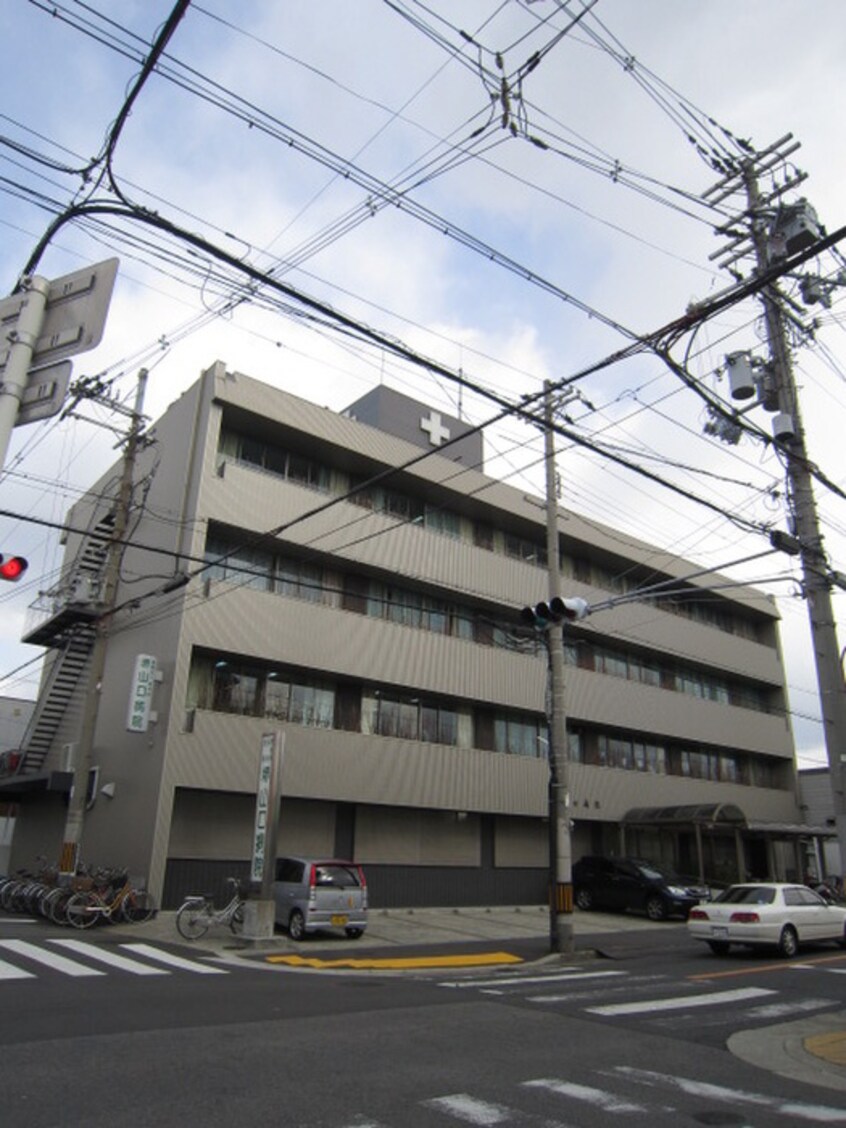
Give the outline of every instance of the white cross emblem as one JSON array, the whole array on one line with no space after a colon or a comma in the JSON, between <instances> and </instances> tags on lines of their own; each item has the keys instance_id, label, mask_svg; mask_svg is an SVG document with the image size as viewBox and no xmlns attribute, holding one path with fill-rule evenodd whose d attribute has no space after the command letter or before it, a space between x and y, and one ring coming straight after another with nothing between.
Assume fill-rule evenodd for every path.
<instances>
[{"instance_id":1,"label":"white cross emblem","mask_svg":"<svg viewBox=\"0 0 846 1128\"><path fill-rule=\"evenodd\" d=\"M443 425L440 414L434 411L430 411L429 418L421 417L420 424L421 429L429 433L429 440L431 445L438 446L443 442L450 438L450 430Z\"/></svg>"}]
</instances>

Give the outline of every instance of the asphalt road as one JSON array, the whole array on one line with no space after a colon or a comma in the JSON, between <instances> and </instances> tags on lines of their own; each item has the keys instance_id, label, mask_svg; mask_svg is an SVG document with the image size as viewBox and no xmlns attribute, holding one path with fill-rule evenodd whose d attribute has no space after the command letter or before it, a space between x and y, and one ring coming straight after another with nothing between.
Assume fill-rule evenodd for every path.
<instances>
[{"instance_id":1,"label":"asphalt road","mask_svg":"<svg viewBox=\"0 0 846 1128\"><path fill-rule=\"evenodd\" d=\"M789 963L742 955L727 962L690 943L680 928L607 931L602 955L588 943L575 959L397 972L302 970L268 962L269 953L227 954L107 928L82 935L18 921L0 921L0 1025L3 1128L265 1124L315 1128L409 1128L475 1124L573 1128L708 1125L778 1128L846 1122L846 1092L807 1076L800 1080L748 1062L727 1048L735 1036L761 1036L804 1015L839 1017L846 1008L846 953L823 947ZM349 946L327 943L309 950L336 954Z\"/></svg>"}]
</instances>

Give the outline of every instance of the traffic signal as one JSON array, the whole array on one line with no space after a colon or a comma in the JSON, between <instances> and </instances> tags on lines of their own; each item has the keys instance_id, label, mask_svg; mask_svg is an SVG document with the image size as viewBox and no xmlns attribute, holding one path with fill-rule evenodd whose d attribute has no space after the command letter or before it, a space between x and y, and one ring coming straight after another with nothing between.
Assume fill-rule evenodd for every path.
<instances>
[{"instance_id":1,"label":"traffic signal","mask_svg":"<svg viewBox=\"0 0 846 1128\"><path fill-rule=\"evenodd\" d=\"M18 556L6 556L0 555L0 579L13 582L19 580L28 567L28 562L25 558Z\"/></svg>"},{"instance_id":2,"label":"traffic signal","mask_svg":"<svg viewBox=\"0 0 846 1128\"><path fill-rule=\"evenodd\" d=\"M570 622L582 619L590 613L590 605L582 597L572 597L564 598L556 596L546 602L541 602L536 605L524 607L521 613L521 617L524 621L537 628L545 628L553 624L564 622Z\"/></svg>"}]
</instances>

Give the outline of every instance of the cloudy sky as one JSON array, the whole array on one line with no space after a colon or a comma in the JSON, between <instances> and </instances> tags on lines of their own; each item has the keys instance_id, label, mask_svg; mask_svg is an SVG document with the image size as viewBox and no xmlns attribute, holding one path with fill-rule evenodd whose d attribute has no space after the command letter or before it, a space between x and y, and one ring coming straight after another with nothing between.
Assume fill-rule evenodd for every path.
<instances>
[{"instance_id":1,"label":"cloudy sky","mask_svg":"<svg viewBox=\"0 0 846 1128\"><path fill-rule=\"evenodd\" d=\"M125 120L118 115L174 5L165 0L0 0L0 191L0 287L10 295L56 216L73 203L90 212L61 226L38 254L37 272L52 279L115 256L121 263L102 344L74 360L74 380L99 375L117 401L132 403L139 367L150 370L145 410L154 419L214 360L339 411L380 381L477 424L551 380L567 379L660 328L732 283L710 257L726 243L713 230L742 209L740 195L708 208L701 197L722 178L718 163L745 141L761 152L791 133L802 146L761 183L768 192L798 168L808 177L785 201L807 195L829 233L844 224L843 65L846 13L842 0L465 0L202 1L189 4ZM583 445L559 440L560 504L750 583L779 601L793 728L803 766L825 763L806 613L795 563L779 554L737 566L736 562L768 548L766 527L787 528L783 467L771 447L747 437L732 447L704 434L705 404L654 356L644 352L577 381L582 397L566 408ZM0 488L0 551L26 554L32 563L23 582L0 592L0 694L35 697L40 650L20 643L29 605L55 581L62 554L55 531L70 504L114 459L123 416L84 400L73 415L14 429ZM810 455L835 486L846 487L841 446L846 422L842 262L829 253L806 267L833 282L829 306L803 307L796 279L784 284L796 302L795 365ZM752 301L738 304L679 341L672 354L705 389L727 399L723 357L738 349L764 350L758 306ZM538 430L512 419L485 429L486 471L531 494L543 492ZM335 329L295 296L304 294L461 375L487 396ZM816 498L832 567L846 572L844 502L821 485ZM293 296L254 283L239 263L292 289ZM656 482L607 459L608 450L661 480ZM752 419L767 431L772 419L758 408ZM835 612L842 623L844 592L834 592Z\"/></svg>"}]
</instances>

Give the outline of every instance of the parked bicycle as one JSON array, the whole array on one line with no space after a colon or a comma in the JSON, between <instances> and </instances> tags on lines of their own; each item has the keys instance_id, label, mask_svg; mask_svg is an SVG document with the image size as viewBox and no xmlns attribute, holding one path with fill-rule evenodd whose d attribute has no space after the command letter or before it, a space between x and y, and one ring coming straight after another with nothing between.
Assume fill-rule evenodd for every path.
<instances>
[{"instance_id":1,"label":"parked bicycle","mask_svg":"<svg viewBox=\"0 0 846 1128\"><path fill-rule=\"evenodd\" d=\"M68 923L79 929L89 928L99 921L112 921L121 920L128 923L135 923L149 920L156 912L155 900L148 891L135 888L125 871L113 874L107 884L76 893L69 899L65 908L65 915Z\"/></svg>"},{"instance_id":2,"label":"parked bicycle","mask_svg":"<svg viewBox=\"0 0 846 1128\"><path fill-rule=\"evenodd\" d=\"M200 938L214 925L228 925L232 932L237 934L242 930L244 918L244 899L238 879L229 877L226 882L234 888L230 901L221 909L215 909L212 897L203 895L189 895L177 911L176 918L176 925L179 932L185 939L192 940Z\"/></svg>"}]
</instances>

